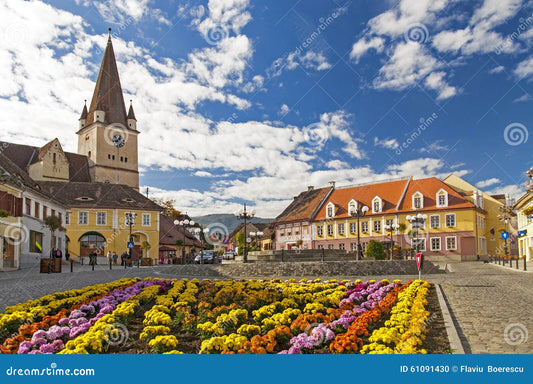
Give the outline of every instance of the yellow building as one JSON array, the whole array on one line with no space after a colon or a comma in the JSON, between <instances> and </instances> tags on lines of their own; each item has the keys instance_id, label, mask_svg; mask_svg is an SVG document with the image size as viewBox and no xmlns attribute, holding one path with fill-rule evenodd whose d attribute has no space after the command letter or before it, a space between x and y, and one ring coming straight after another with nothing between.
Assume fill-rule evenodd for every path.
<instances>
[{"instance_id":1,"label":"yellow building","mask_svg":"<svg viewBox=\"0 0 533 384\"><path fill-rule=\"evenodd\" d=\"M517 219L518 223L518 251L520 257L526 257L527 262L533 260L533 187L532 185L524 195L519 198L513 208L518 211L518 215Z\"/></svg>"},{"instance_id":2,"label":"yellow building","mask_svg":"<svg viewBox=\"0 0 533 384\"><path fill-rule=\"evenodd\" d=\"M75 260L80 256L88 256L90 252L95 252L100 256L106 255L108 251L115 252L120 256L123 252L127 252L127 244L130 234L130 230L126 217L127 213L135 213L136 217L131 228L134 244L132 251L132 258L147 257L157 262L159 246L159 219L162 208L151 200L140 194L137 190L125 185L104 183L83 183L41 182L42 186L68 207L65 223L67 240L67 246L70 256Z\"/></svg>"},{"instance_id":3,"label":"yellow building","mask_svg":"<svg viewBox=\"0 0 533 384\"><path fill-rule=\"evenodd\" d=\"M405 249L414 249L418 240L418 249L425 254L428 259L455 261L476 259L478 254L476 247L475 214L484 217L483 209L468 201L446 184L436 178L414 180L410 178L334 189L332 193L325 199L313 220L312 229L314 241L313 248L337 249L355 252L357 245L357 220L349 214L358 207L367 206L368 210L365 216L360 218L360 240L364 253L369 240L380 241L388 248L392 239L395 245ZM413 236L416 232L415 227L406 218L418 214L427 215L422 227L418 229L418 237ZM399 225L392 232L386 228L390 225Z\"/></svg>"},{"instance_id":4,"label":"yellow building","mask_svg":"<svg viewBox=\"0 0 533 384\"><path fill-rule=\"evenodd\" d=\"M490 195L484 192L457 176L453 174L442 181L458 192L464 198L481 208L484 212L479 212L470 219L474 225L474 230L478 239L477 245L477 252L481 255L504 255L504 240L500 238L502 232L510 232L512 239L516 238L516 229L511 224L512 219L507 222L500 220L501 210L507 206L507 198L503 195ZM509 243L509 254L516 255L516 243Z\"/></svg>"}]
</instances>

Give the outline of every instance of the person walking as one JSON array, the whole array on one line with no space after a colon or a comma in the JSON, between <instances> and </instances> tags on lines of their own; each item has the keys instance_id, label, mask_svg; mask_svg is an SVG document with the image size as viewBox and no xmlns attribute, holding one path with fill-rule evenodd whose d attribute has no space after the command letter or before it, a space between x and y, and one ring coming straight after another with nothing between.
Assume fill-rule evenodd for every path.
<instances>
[{"instance_id":1,"label":"person walking","mask_svg":"<svg viewBox=\"0 0 533 384\"><path fill-rule=\"evenodd\" d=\"M56 250L56 258L62 259L62 252L58 247Z\"/></svg>"},{"instance_id":2,"label":"person walking","mask_svg":"<svg viewBox=\"0 0 533 384\"><path fill-rule=\"evenodd\" d=\"M118 256L115 250L112 255L113 263L115 265L117 265Z\"/></svg>"},{"instance_id":3,"label":"person walking","mask_svg":"<svg viewBox=\"0 0 533 384\"><path fill-rule=\"evenodd\" d=\"M107 255L107 258L109 265L112 265L112 261L113 261L111 252L109 251L108 250L106 257Z\"/></svg>"}]
</instances>

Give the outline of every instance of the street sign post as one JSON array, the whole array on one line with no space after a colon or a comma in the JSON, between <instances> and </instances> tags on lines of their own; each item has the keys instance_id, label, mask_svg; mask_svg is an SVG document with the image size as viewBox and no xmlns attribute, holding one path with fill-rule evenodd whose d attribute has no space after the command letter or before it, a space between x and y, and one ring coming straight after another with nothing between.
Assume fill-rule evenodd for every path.
<instances>
[{"instance_id":1,"label":"street sign post","mask_svg":"<svg viewBox=\"0 0 533 384\"><path fill-rule=\"evenodd\" d=\"M127 244L127 248L129 249L133 249L134 247L134 242L130 241L128 241Z\"/></svg>"},{"instance_id":2,"label":"street sign post","mask_svg":"<svg viewBox=\"0 0 533 384\"><path fill-rule=\"evenodd\" d=\"M421 253L417 253L416 256L417 267L419 272L419 280L421 279L421 275L422 261L422 255Z\"/></svg>"},{"instance_id":3,"label":"street sign post","mask_svg":"<svg viewBox=\"0 0 533 384\"><path fill-rule=\"evenodd\" d=\"M509 237L509 232L501 232L501 239L508 239Z\"/></svg>"}]
</instances>

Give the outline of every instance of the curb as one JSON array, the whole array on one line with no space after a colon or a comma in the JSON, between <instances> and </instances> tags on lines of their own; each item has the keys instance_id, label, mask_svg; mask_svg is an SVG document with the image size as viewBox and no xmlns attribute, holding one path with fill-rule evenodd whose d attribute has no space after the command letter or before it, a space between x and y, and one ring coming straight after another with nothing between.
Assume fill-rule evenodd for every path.
<instances>
[{"instance_id":1,"label":"curb","mask_svg":"<svg viewBox=\"0 0 533 384\"><path fill-rule=\"evenodd\" d=\"M442 290L440 284L435 284L437 294L447 333L450 344L450 348L453 350L453 354L465 354L465 352L461 342L452 318L447 305L444 298Z\"/></svg>"},{"instance_id":2,"label":"curb","mask_svg":"<svg viewBox=\"0 0 533 384\"><path fill-rule=\"evenodd\" d=\"M514 267L512 268L507 265L502 265L494 263L486 263L489 265L503 269L509 271L527 273L533 273L533 272L530 265L527 265L527 271L524 271L523 268L523 263L521 266L519 263L519 269L517 269Z\"/></svg>"}]
</instances>

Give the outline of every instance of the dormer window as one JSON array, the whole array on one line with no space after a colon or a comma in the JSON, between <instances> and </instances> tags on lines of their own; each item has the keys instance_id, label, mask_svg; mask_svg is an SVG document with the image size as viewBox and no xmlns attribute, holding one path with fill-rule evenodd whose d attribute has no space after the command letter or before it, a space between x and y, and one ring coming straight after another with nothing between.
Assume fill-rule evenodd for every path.
<instances>
[{"instance_id":1,"label":"dormer window","mask_svg":"<svg viewBox=\"0 0 533 384\"><path fill-rule=\"evenodd\" d=\"M437 192L436 197L437 207L439 208L448 206L448 193L443 189L441 189Z\"/></svg>"},{"instance_id":2,"label":"dormer window","mask_svg":"<svg viewBox=\"0 0 533 384\"><path fill-rule=\"evenodd\" d=\"M356 211L358 205L356 201L352 199L349 203L348 206L348 213L351 214Z\"/></svg>"},{"instance_id":3,"label":"dormer window","mask_svg":"<svg viewBox=\"0 0 533 384\"><path fill-rule=\"evenodd\" d=\"M326 209L326 216L327 218L331 218L335 216L334 204L330 202L327 206Z\"/></svg>"},{"instance_id":4,"label":"dormer window","mask_svg":"<svg viewBox=\"0 0 533 384\"><path fill-rule=\"evenodd\" d=\"M423 204L423 196L420 192L416 191L412 196L412 209L421 209L424 207Z\"/></svg>"},{"instance_id":5,"label":"dormer window","mask_svg":"<svg viewBox=\"0 0 533 384\"><path fill-rule=\"evenodd\" d=\"M375 213L380 213L382 210L382 199L378 196L376 196L372 201L372 212Z\"/></svg>"}]
</instances>

